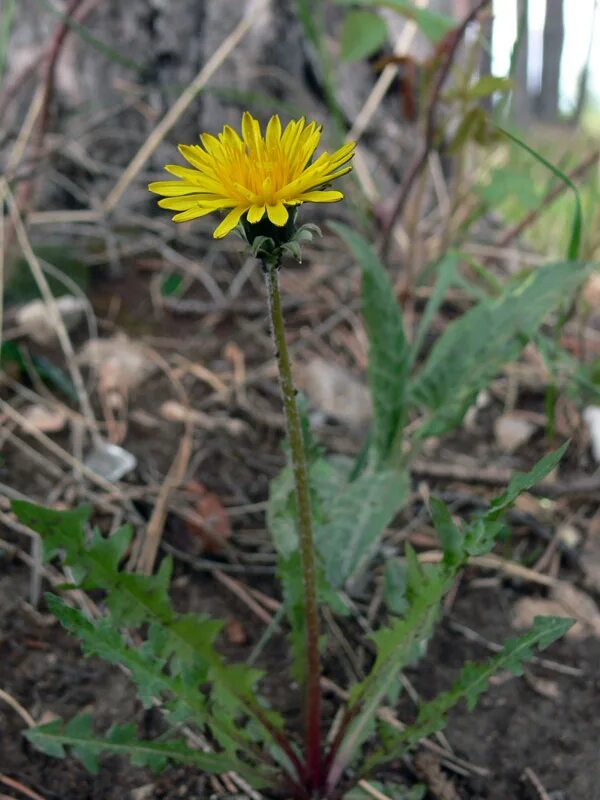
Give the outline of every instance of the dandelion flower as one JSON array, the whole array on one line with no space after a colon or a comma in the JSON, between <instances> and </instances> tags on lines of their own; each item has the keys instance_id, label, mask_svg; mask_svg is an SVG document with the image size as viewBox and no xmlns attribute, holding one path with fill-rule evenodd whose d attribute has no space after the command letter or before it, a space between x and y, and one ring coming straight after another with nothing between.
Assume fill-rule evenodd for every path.
<instances>
[{"instance_id":1,"label":"dandelion flower","mask_svg":"<svg viewBox=\"0 0 600 800\"><path fill-rule=\"evenodd\" d=\"M158 203L160 207L177 212L172 219L178 223L223 210L229 212L213 232L214 238L222 238L232 231L244 216L247 223L257 224L266 216L269 222L280 228L286 225L290 215L289 208L307 202L335 202L343 199L343 193L322 187L352 170L348 163L354 155L355 143L348 143L331 154L324 152L312 162L321 134L321 127L314 122L307 124L304 119L289 122L283 131L278 115L271 117L264 136L257 120L245 111L242 120L242 137L227 124L217 137L205 133L200 136L202 145L179 145L179 151L191 166L168 165L164 168L179 180L151 182L149 190L164 197Z\"/></svg>"}]
</instances>

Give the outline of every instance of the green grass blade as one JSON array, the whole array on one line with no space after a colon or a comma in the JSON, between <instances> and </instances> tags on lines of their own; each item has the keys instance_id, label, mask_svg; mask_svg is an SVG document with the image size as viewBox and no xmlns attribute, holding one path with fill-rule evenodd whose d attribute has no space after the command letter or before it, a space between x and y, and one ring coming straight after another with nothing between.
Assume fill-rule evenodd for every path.
<instances>
[{"instance_id":1,"label":"green grass blade","mask_svg":"<svg viewBox=\"0 0 600 800\"><path fill-rule=\"evenodd\" d=\"M395 466L398 459L397 450L406 415L407 378L410 361L410 351L405 337L403 316L388 274L369 242L361 235L342 223L331 223L330 227L341 237L351 251L362 270L363 315L369 343L368 364L368 377L374 411L373 434L373 445L377 468L380 469L387 465Z\"/></svg>"},{"instance_id":2,"label":"green grass blade","mask_svg":"<svg viewBox=\"0 0 600 800\"><path fill-rule=\"evenodd\" d=\"M508 130L500 126L496 126L499 131L524 150L566 184L572 191L574 195L575 206L570 239L567 251L567 258L572 261L576 261L579 257L581 246L583 219L582 205L578 188L570 178L556 166L514 134Z\"/></svg>"}]
</instances>

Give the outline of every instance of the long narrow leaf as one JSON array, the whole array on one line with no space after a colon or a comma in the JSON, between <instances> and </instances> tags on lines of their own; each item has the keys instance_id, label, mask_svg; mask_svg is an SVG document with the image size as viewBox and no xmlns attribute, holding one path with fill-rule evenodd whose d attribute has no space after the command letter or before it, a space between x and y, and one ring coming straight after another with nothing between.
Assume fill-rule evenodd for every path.
<instances>
[{"instance_id":1,"label":"long narrow leaf","mask_svg":"<svg viewBox=\"0 0 600 800\"><path fill-rule=\"evenodd\" d=\"M394 454L406 415L406 401L407 379L410 357L409 348L405 337L403 318L392 284L384 267L369 242L361 235L342 223L332 223L331 227L348 245L362 269L363 314L369 342L368 365L368 375L374 409L373 444L377 468L394 461Z\"/></svg>"},{"instance_id":2,"label":"long narrow leaf","mask_svg":"<svg viewBox=\"0 0 600 800\"><path fill-rule=\"evenodd\" d=\"M408 401L413 408L430 410L430 417L418 431L418 436L437 435L448 431L460 424L466 411L478 395L508 362L516 358L527 343L537 332L547 315L561 306L566 298L571 297L592 270L594 266L568 262L539 267L526 276L512 280L500 297L487 299L477 304L457 320L451 322L433 347L427 359L410 383Z\"/></svg>"},{"instance_id":3,"label":"long narrow leaf","mask_svg":"<svg viewBox=\"0 0 600 800\"><path fill-rule=\"evenodd\" d=\"M567 253L567 258L572 261L576 261L579 257L581 246L582 226L583 214L580 196L578 188L570 178L556 166L549 161L537 151L532 148L516 135L508 130L500 126L496 126L501 132L516 144L531 155L535 159L549 170L569 187L573 193L574 199L574 212L570 238Z\"/></svg>"}]
</instances>

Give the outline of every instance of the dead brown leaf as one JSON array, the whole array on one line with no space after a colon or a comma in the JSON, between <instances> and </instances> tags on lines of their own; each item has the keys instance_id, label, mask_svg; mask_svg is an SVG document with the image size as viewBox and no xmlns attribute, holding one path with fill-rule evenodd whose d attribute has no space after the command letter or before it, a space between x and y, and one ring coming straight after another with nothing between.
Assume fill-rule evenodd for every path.
<instances>
[{"instance_id":1,"label":"dead brown leaf","mask_svg":"<svg viewBox=\"0 0 600 800\"><path fill-rule=\"evenodd\" d=\"M220 552L226 542L230 539L232 531L230 517L216 494L207 490L200 482L192 481L186 484L185 489L198 497L193 506L194 519L187 519L186 526L188 532L202 544L202 552L209 554Z\"/></svg>"},{"instance_id":2,"label":"dead brown leaf","mask_svg":"<svg viewBox=\"0 0 600 800\"><path fill-rule=\"evenodd\" d=\"M418 753L414 759L415 770L419 778L425 782L432 795L439 800L462 800L455 786L447 775L442 771L439 760L434 754L423 750Z\"/></svg>"},{"instance_id":3,"label":"dead brown leaf","mask_svg":"<svg viewBox=\"0 0 600 800\"><path fill-rule=\"evenodd\" d=\"M226 623L224 630L226 636L229 642L236 645L244 645L247 641L247 634L242 624L238 619L231 617Z\"/></svg>"}]
</instances>

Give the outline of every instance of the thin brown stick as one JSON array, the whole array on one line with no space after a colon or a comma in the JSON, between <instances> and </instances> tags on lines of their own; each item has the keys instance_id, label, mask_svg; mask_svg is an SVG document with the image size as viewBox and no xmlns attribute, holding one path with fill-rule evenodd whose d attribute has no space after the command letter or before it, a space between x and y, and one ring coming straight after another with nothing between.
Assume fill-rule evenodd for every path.
<instances>
[{"instance_id":1,"label":"thin brown stick","mask_svg":"<svg viewBox=\"0 0 600 800\"><path fill-rule=\"evenodd\" d=\"M58 340L64 353L69 373L77 392L79 404L83 415L90 428L91 434L95 441L99 441L100 437L97 424L83 378L76 359L75 352L65 325L43 270L30 242L20 214L18 201L11 193L5 183L4 188L8 202L11 220L23 255L28 264L46 306Z\"/></svg>"},{"instance_id":2,"label":"thin brown stick","mask_svg":"<svg viewBox=\"0 0 600 800\"><path fill-rule=\"evenodd\" d=\"M273 620L272 616L253 598L248 590L238 581L228 576L219 569L214 569L212 572L214 578L227 588L234 594L263 622L267 625L271 624Z\"/></svg>"},{"instance_id":3,"label":"thin brown stick","mask_svg":"<svg viewBox=\"0 0 600 800\"><path fill-rule=\"evenodd\" d=\"M526 767L522 776L529 781L535 790L540 800L550 800L550 796L542 784L540 780L534 771L530 767Z\"/></svg>"},{"instance_id":4,"label":"thin brown stick","mask_svg":"<svg viewBox=\"0 0 600 800\"><path fill-rule=\"evenodd\" d=\"M437 463L416 459L411 465L412 473L417 476L449 480L478 485L503 486L508 484L513 474L512 470L504 468L469 466L457 463ZM545 480L533 487L528 491L533 495L556 499L562 497L597 497L600 487L600 475L581 475L571 479L554 481Z\"/></svg>"},{"instance_id":5,"label":"thin brown stick","mask_svg":"<svg viewBox=\"0 0 600 800\"><path fill-rule=\"evenodd\" d=\"M466 30L470 23L474 21L482 10L490 4L491 0L480 0L454 31L444 60L438 71L434 81L429 100L425 124L424 141L421 149L411 164L401 185L391 213L383 229L380 240L379 247L382 258L386 258L390 246L391 236L397 221L401 215L414 183L427 162L430 152L434 149L437 124L437 113L443 87L448 77L457 52Z\"/></svg>"},{"instance_id":6,"label":"thin brown stick","mask_svg":"<svg viewBox=\"0 0 600 800\"><path fill-rule=\"evenodd\" d=\"M9 787L20 792L32 800L44 800L43 796L34 791L18 781L5 775L0 775L0 782Z\"/></svg>"},{"instance_id":7,"label":"thin brown stick","mask_svg":"<svg viewBox=\"0 0 600 800\"><path fill-rule=\"evenodd\" d=\"M35 726L35 721L31 715L14 697L4 690L0 689L0 700L4 701L8 705L21 717L28 727Z\"/></svg>"},{"instance_id":8,"label":"thin brown stick","mask_svg":"<svg viewBox=\"0 0 600 800\"><path fill-rule=\"evenodd\" d=\"M145 574L152 573L160 544L171 498L174 491L179 487L183 480L192 454L194 428L190 417L187 413L184 418L184 431L179 443L178 449L159 491L151 517L148 524L137 562L137 570ZM190 408L189 398L181 382L174 374L168 363L155 351L148 348L147 351L151 359L157 363L169 378L176 391L183 408L189 412Z\"/></svg>"}]
</instances>

